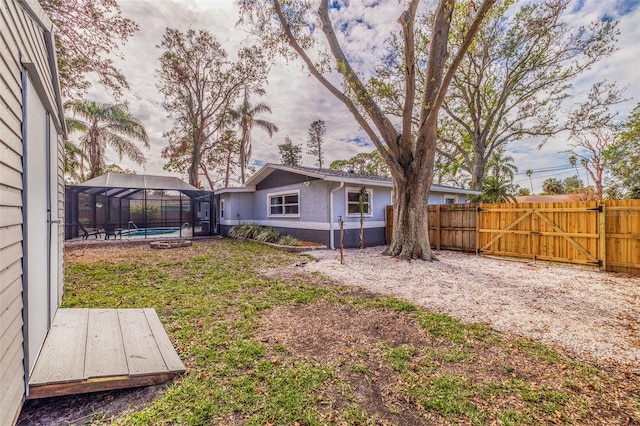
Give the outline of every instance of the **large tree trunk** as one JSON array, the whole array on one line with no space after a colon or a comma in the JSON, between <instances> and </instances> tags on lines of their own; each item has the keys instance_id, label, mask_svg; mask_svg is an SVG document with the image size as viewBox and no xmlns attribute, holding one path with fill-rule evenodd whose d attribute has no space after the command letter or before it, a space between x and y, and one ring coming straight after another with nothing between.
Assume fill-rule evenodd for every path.
<instances>
[{"instance_id":1,"label":"large tree trunk","mask_svg":"<svg viewBox=\"0 0 640 426\"><path fill-rule=\"evenodd\" d=\"M484 143L479 147L477 143L474 143L474 162L472 174L471 184L471 188L477 191L483 191L483 183L486 164L485 156Z\"/></svg>"},{"instance_id":2,"label":"large tree trunk","mask_svg":"<svg viewBox=\"0 0 640 426\"><path fill-rule=\"evenodd\" d=\"M189 179L189 183L197 188L200 188L199 175L199 170L201 158L200 150L197 146L192 153L191 163L188 170Z\"/></svg>"},{"instance_id":3,"label":"large tree trunk","mask_svg":"<svg viewBox=\"0 0 640 426\"><path fill-rule=\"evenodd\" d=\"M424 172L421 177L410 179L405 175L403 179L394 178L394 199L393 237L389 246L383 254L409 259L437 260L430 246L428 233L427 206L430 184Z\"/></svg>"}]
</instances>

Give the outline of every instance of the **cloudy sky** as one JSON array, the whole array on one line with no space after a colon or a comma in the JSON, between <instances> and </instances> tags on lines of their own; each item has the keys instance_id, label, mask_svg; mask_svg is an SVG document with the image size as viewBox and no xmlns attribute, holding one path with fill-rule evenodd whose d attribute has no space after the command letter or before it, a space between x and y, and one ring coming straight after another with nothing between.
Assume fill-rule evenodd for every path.
<instances>
[{"instance_id":1,"label":"cloudy sky","mask_svg":"<svg viewBox=\"0 0 640 426\"><path fill-rule=\"evenodd\" d=\"M144 174L170 174L162 169L165 162L159 154L168 143L161 135L172 126L162 107L162 98L155 85L161 49L157 48L167 27L210 31L231 55L239 46L256 43L248 31L235 25L240 14L234 0L119 0L123 14L137 22L141 28L121 50L125 60L115 60L126 76L132 89L123 99L129 102L131 112L143 121L151 138L151 150L146 153L147 163L143 169L113 156L107 160ZM262 100L272 108L273 114L260 117L276 123L280 131L271 139L259 129L253 131L253 162L258 165L269 162L279 162L278 144L288 135L306 151L307 132L311 122L320 118L326 122L325 149L328 162L351 157L359 152L370 152L373 147L347 110L307 73L301 62L286 63L280 60L275 63L270 74L265 97L252 99L253 104ZM577 81L574 87L585 93L593 83L605 79L628 87L625 95L630 100L618 106L619 117L623 120L640 99L640 0L573 0L569 7L569 21L577 25L605 16L620 20L619 50ZM390 32L397 30L397 18L402 10L403 0L350 0L345 19L362 25L349 25L349 32L343 36L359 70L365 73L379 61L383 44ZM531 184L523 171L533 169L533 188L538 192L543 181L550 177L563 179L576 173L568 167L567 135L559 135L539 150L537 140L521 141L506 147L522 174L516 176L515 183L527 188ZM89 99L105 102L114 102L98 85L87 94ZM313 166L314 159L305 154L302 165Z\"/></svg>"}]
</instances>

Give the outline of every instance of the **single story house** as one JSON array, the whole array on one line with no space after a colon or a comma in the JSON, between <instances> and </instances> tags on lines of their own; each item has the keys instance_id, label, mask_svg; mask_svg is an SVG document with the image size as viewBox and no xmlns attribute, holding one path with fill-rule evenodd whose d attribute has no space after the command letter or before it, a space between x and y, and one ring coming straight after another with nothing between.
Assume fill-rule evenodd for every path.
<instances>
[{"instance_id":1,"label":"single story house","mask_svg":"<svg viewBox=\"0 0 640 426\"><path fill-rule=\"evenodd\" d=\"M393 185L390 178L349 173L334 170L272 164L266 164L247 180L245 186L225 188L214 191L218 197L220 234L227 235L231 227L237 224L251 223L274 227L282 233L291 235L302 240L317 242L334 249L339 243L339 220L344 221L345 247L357 247L359 242L360 217L359 208L359 194L363 187L366 194L364 198L364 239L367 246L385 244L385 222L386 206L392 204ZM465 203L470 195L477 194L476 191L437 185L432 185L428 204L442 204Z\"/></svg>"}]
</instances>

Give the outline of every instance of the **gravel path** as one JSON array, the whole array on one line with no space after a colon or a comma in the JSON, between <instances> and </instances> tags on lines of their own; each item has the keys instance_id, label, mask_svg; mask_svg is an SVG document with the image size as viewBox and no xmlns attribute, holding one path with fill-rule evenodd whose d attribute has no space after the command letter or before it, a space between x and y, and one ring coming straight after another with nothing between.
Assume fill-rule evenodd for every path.
<instances>
[{"instance_id":1,"label":"gravel path","mask_svg":"<svg viewBox=\"0 0 640 426\"><path fill-rule=\"evenodd\" d=\"M384 247L374 247L361 250L345 250L345 265L340 265L338 251L324 250L309 252L318 261L308 263L304 269L321 272L345 284L364 288L371 291L395 296L435 311L444 313L468 322L485 322L498 331L511 333L562 348L580 358L598 363L616 362L634 367L640 366L640 277L625 274L605 273L587 268L524 262L484 257L455 252L443 251L438 254L439 262L405 261L380 255Z\"/></svg>"}]
</instances>

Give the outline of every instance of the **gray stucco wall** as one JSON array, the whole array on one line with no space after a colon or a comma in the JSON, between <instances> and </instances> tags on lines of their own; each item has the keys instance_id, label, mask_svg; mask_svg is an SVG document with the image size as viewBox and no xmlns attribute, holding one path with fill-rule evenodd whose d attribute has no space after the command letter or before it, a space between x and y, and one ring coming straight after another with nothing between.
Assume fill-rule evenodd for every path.
<instances>
[{"instance_id":1,"label":"gray stucco wall","mask_svg":"<svg viewBox=\"0 0 640 426\"><path fill-rule=\"evenodd\" d=\"M328 194L332 186L326 182L317 180L310 182L309 186L302 183L280 186L276 188L265 189L256 191L254 197L254 216L256 220L273 222L272 226L278 226L277 223L288 223L292 222L303 223L328 223L329 209L329 201ZM277 217L269 216L268 212L268 195L273 194L287 192L294 192L299 191L300 197L299 217ZM291 224L283 226L293 226Z\"/></svg>"},{"instance_id":2,"label":"gray stucco wall","mask_svg":"<svg viewBox=\"0 0 640 426\"><path fill-rule=\"evenodd\" d=\"M364 243L365 247L385 245L385 227L380 228L364 228ZM359 247L359 228L355 229L346 229L344 235L344 248L355 248ZM335 248L338 249L340 244L340 231L335 229L334 234Z\"/></svg>"},{"instance_id":3,"label":"gray stucco wall","mask_svg":"<svg viewBox=\"0 0 640 426\"><path fill-rule=\"evenodd\" d=\"M380 221L384 221L385 217L385 210L386 206L391 204L391 188L369 186L365 187L372 192L372 216L365 216L365 222ZM336 223L340 215L345 222L346 223L359 223L360 220L359 215L349 217L346 207L346 197L347 191L359 191L362 186L356 186L346 185L343 189L334 193L334 220Z\"/></svg>"},{"instance_id":4,"label":"gray stucco wall","mask_svg":"<svg viewBox=\"0 0 640 426\"><path fill-rule=\"evenodd\" d=\"M245 222L250 222L253 218L253 193L226 193L220 195L220 200L217 209L216 216L220 218L220 222L221 226L227 225L232 226L238 223L238 220ZM220 217L221 211L220 213L221 206L224 206L224 217Z\"/></svg>"}]
</instances>

